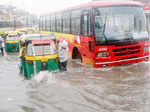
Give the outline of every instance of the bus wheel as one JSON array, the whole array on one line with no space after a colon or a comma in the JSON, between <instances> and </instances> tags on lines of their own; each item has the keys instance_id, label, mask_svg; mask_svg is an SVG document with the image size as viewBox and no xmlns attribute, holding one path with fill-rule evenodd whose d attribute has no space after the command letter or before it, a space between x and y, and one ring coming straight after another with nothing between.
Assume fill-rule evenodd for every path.
<instances>
[{"instance_id":1,"label":"bus wheel","mask_svg":"<svg viewBox=\"0 0 150 112\"><path fill-rule=\"evenodd\" d=\"M73 50L72 57L72 59L76 59L80 60L81 64L82 62L82 57L78 49L78 48L75 47Z\"/></svg>"}]
</instances>

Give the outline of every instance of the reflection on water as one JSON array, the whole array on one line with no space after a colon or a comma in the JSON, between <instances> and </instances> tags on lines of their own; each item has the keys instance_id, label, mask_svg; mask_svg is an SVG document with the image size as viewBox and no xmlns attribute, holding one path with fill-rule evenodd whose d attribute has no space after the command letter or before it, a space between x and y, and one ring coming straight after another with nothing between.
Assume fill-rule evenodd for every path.
<instances>
[{"instance_id":1,"label":"reflection on water","mask_svg":"<svg viewBox=\"0 0 150 112\"><path fill-rule=\"evenodd\" d=\"M1 89L0 98L1 98L0 105L5 105L2 107L0 107L0 112L6 112L14 110L18 112L149 112L150 108L149 106L150 96L150 78L149 73L150 71L149 66L150 68L149 62L145 62L141 63L124 66L119 67L103 68L98 69L72 61L69 62L68 71L61 73L56 73L56 74L48 72L42 72L34 77L30 80L27 80L23 77L18 74L17 65L19 60L14 56L9 56L9 58L4 57L0 57L1 64L0 67L0 91Z\"/></svg>"}]
</instances>

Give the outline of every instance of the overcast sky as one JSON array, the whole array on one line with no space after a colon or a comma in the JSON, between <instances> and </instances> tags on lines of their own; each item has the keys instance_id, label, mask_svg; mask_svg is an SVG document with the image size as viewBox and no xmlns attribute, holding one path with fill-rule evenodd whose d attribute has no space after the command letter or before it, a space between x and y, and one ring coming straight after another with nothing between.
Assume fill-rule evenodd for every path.
<instances>
[{"instance_id":1,"label":"overcast sky","mask_svg":"<svg viewBox=\"0 0 150 112\"><path fill-rule=\"evenodd\" d=\"M67 7L74 6L72 5L77 5L83 3L85 3L90 1L92 0L0 0L0 4L9 4L13 5L30 12L33 13L37 14L44 13L48 12L48 11L61 9Z\"/></svg>"}]
</instances>

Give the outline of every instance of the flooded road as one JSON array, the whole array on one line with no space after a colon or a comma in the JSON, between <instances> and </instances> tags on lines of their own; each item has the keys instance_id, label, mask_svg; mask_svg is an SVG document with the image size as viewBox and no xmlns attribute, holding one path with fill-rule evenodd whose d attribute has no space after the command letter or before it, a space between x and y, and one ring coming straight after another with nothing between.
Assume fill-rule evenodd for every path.
<instances>
[{"instance_id":1,"label":"flooded road","mask_svg":"<svg viewBox=\"0 0 150 112\"><path fill-rule=\"evenodd\" d=\"M30 80L26 80L23 76L19 75L18 66L19 60L17 59L17 55L9 55L4 57L0 57L0 106L0 112L149 112L150 110L150 63L146 62L124 66L119 67L105 68L96 69L73 61L70 61L68 65L68 72L58 73L54 74L46 72L42 72L34 77L34 78Z\"/></svg>"}]
</instances>

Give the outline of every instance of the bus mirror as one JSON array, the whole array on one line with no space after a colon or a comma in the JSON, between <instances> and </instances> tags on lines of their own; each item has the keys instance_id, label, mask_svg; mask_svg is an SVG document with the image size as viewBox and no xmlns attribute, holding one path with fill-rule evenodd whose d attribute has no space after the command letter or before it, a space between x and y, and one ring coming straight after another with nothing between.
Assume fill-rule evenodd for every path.
<instances>
[{"instance_id":1,"label":"bus mirror","mask_svg":"<svg viewBox=\"0 0 150 112\"><path fill-rule=\"evenodd\" d=\"M92 53L94 50L93 43L94 42L90 40L89 43L89 49Z\"/></svg>"}]
</instances>

